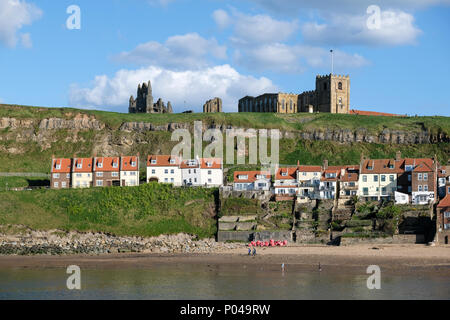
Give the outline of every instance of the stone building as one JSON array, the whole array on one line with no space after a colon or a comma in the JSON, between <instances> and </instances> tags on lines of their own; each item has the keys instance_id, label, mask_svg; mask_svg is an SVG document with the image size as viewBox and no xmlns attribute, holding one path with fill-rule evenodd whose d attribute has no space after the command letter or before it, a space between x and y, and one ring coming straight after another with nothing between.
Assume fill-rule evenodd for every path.
<instances>
[{"instance_id":1,"label":"stone building","mask_svg":"<svg viewBox=\"0 0 450 320\"><path fill-rule=\"evenodd\" d=\"M152 88L150 80L148 83L143 83L143 85L139 84L138 86L136 99L132 96L130 97L129 104L129 113L173 113L172 104L168 101L167 108L161 98L155 103L152 93Z\"/></svg>"},{"instance_id":2,"label":"stone building","mask_svg":"<svg viewBox=\"0 0 450 320\"><path fill-rule=\"evenodd\" d=\"M350 80L349 76L334 75L330 74L331 75L319 76L316 77L316 87L315 91L306 91L299 95L299 112L315 112L338 113L342 113L346 114L350 113Z\"/></svg>"},{"instance_id":3,"label":"stone building","mask_svg":"<svg viewBox=\"0 0 450 320\"><path fill-rule=\"evenodd\" d=\"M239 100L239 112L263 112L286 113L298 113L298 95L290 93L280 93L272 94L274 93L269 93L255 97L247 96Z\"/></svg>"},{"instance_id":4,"label":"stone building","mask_svg":"<svg viewBox=\"0 0 450 320\"><path fill-rule=\"evenodd\" d=\"M350 80L349 76L331 75L319 76L316 77L316 89L313 91L306 91L300 94L284 93L272 94L268 93L255 97L247 96L239 100L239 112L264 112L287 113L307 112L311 113L315 112L338 113L350 114Z\"/></svg>"},{"instance_id":5,"label":"stone building","mask_svg":"<svg viewBox=\"0 0 450 320\"><path fill-rule=\"evenodd\" d=\"M205 103L203 107L203 111L204 113L208 113L223 112L222 109L222 101L221 99L216 97L216 98L209 100Z\"/></svg>"}]
</instances>

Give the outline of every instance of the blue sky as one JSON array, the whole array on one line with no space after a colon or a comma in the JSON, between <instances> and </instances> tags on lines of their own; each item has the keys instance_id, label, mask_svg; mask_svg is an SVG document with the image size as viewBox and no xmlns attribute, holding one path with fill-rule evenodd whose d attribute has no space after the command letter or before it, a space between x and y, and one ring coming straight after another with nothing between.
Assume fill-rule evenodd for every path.
<instances>
[{"instance_id":1,"label":"blue sky","mask_svg":"<svg viewBox=\"0 0 450 320\"><path fill-rule=\"evenodd\" d=\"M7 103L59 107L63 106L126 112L130 95L135 95L138 83L152 80L154 97L172 102L176 113L189 108L199 112L205 100L218 96L224 100L224 110L236 112L238 99L246 95L256 95L266 92L301 92L314 89L316 75L331 73L330 49L335 49L335 73L351 75L351 108L414 115L450 115L450 91L447 87L450 65L449 58L450 0L340 0L301 1L297 0L247 0L235 1L213 0L70 0L0 0L0 102ZM66 25L68 7L74 4L81 9L81 30L69 30ZM374 15L366 11L372 4L380 9L379 25L369 29L367 22Z\"/></svg>"}]
</instances>

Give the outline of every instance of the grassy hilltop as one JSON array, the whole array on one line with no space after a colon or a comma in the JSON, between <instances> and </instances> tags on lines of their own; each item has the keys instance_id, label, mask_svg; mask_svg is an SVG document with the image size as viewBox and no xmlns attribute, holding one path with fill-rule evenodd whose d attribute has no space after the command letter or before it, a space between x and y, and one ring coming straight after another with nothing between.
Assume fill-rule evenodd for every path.
<instances>
[{"instance_id":1,"label":"grassy hilltop","mask_svg":"<svg viewBox=\"0 0 450 320\"><path fill-rule=\"evenodd\" d=\"M32 121L33 125L31 129L9 128L0 129L0 172L48 172L50 168L50 160L52 155L59 157L70 157L74 155L90 157L94 152L98 154L128 154L140 152L140 155L169 153L176 142L170 142L171 133L166 131L127 132L118 129L122 124L128 122L138 122L151 123L156 126L171 123L187 123L192 125L194 121L201 121L205 124L232 125L233 127L279 129L283 132L297 133L294 137L287 136L280 141L280 164L296 164L298 159L303 164L320 165L324 159L328 159L332 165L359 163L361 153L372 158L394 157L397 150L402 151L403 156L414 157L431 157L436 154L441 162L446 162L450 153L450 144L446 142L403 144L355 142L342 143L338 141L328 140L321 141L299 139L297 135L307 132L325 132L329 130L342 130L350 132L362 130L377 137L385 129L400 132L404 135L420 135L424 132L436 138L443 137L450 140L450 117L385 117L329 114L302 114L285 115L270 113L156 114L126 114L65 108L52 108L0 105L0 118L11 118L23 121ZM69 120L84 114L106 126L103 130L70 130L66 129L52 130L39 129L39 124L42 119L56 118Z\"/></svg>"}]
</instances>

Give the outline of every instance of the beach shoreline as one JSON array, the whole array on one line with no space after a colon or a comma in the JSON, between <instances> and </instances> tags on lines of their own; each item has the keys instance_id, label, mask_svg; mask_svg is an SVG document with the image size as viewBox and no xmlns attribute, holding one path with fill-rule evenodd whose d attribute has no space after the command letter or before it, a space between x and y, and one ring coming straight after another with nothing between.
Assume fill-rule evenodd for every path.
<instances>
[{"instance_id":1,"label":"beach shoreline","mask_svg":"<svg viewBox=\"0 0 450 320\"><path fill-rule=\"evenodd\" d=\"M295 246L268 248L258 248L256 257L248 256L247 249L243 247L235 249L223 250L213 253L173 253L169 254L141 253L131 253L96 255L66 255L56 256L50 255L20 256L14 255L0 256L0 269L33 268L66 268L70 265L77 265L81 268L92 269L119 269L124 268L135 269L164 267L185 269L190 268L209 271L216 270L239 270L243 269L259 271L281 271L281 265L285 264L285 271L303 272L318 271L320 267L323 272L355 273L364 273L369 265L378 265L385 272L393 274L422 273L445 277L450 276L450 247L439 246L433 247L422 245L354 245L341 247L321 246Z\"/></svg>"}]
</instances>

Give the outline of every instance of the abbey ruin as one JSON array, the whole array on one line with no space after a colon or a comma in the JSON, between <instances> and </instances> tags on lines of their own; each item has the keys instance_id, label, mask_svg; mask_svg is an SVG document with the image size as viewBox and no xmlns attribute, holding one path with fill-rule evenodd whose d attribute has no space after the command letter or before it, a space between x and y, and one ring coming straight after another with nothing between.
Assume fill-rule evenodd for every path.
<instances>
[{"instance_id":1,"label":"abbey ruin","mask_svg":"<svg viewBox=\"0 0 450 320\"><path fill-rule=\"evenodd\" d=\"M129 104L129 113L173 113L172 106L170 101L168 102L166 107L162 99L160 97L155 104L153 99L151 81L148 81L148 83L139 84L138 86L136 99L132 96L130 97Z\"/></svg>"}]
</instances>

